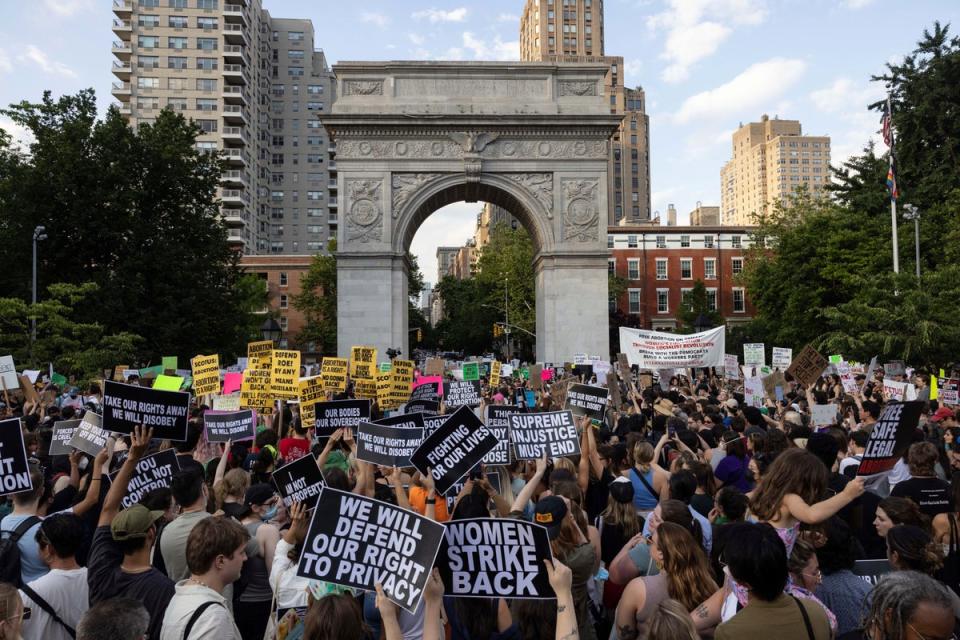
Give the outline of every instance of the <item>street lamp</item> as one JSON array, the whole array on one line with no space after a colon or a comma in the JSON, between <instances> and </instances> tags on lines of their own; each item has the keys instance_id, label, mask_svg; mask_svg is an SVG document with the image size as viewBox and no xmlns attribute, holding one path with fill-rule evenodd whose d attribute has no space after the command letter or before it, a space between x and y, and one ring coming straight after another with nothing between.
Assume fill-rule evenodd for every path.
<instances>
[{"instance_id":1,"label":"street lamp","mask_svg":"<svg viewBox=\"0 0 960 640\"><path fill-rule=\"evenodd\" d=\"M40 225L35 227L32 238L33 242L32 267L32 303L35 307L37 303L37 266L38 242L46 240L48 237L44 226ZM36 338L36 319L35 314L31 321L30 359L32 363L33 353L33 349Z\"/></svg>"},{"instance_id":2,"label":"street lamp","mask_svg":"<svg viewBox=\"0 0 960 640\"><path fill-rule=\"evenodd\" d=\"M268 340L276 344L280 340L282 332L281 327L274 318L268 318L263 324L260 329L263 340L267 341Z\"/></svg>"},{"instance_id":3,"label":"street lamp","mask_svg":"<svg viewBox=\"0 0 960 640\"><path fill-rule=\"evenodd\" d=\"M711 328L711 322L707 319L703 313L699 313L697 317L694 322L694 327L695 333L700 333L705 331Z\"/></svg>"},{"instance_id":4,"label":"street lamp","mask_svg":"<svg viewBox=\"0 0 960 640\"><path fill-rule=\"evenodd\" d=\"M920 212L916 206L911 204L905 204L904 207L905 211L903 215L905 220L913 220L915 227L915 252L916 274L917 279L920 280L920 250L919 227Z\"/></svg>"}]
</instances>

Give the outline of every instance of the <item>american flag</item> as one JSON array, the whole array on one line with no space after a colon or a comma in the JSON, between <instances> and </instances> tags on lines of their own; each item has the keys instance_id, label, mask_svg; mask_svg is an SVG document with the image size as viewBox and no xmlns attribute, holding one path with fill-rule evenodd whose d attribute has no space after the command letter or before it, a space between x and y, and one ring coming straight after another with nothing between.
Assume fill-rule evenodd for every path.
<instances>
[{"instance_id":1,"label":"american flag","mask_svg":"<svg viewBox=\"0 0 960 640\"><path fill-rule=\"evenodd\" d=\"M881 123L882 125L882 134L885 144L892 149L893 145L892 114L891 104L889 96L888 96L886 104L886 109L882 117Z\"/></svg>"}]
</instances>

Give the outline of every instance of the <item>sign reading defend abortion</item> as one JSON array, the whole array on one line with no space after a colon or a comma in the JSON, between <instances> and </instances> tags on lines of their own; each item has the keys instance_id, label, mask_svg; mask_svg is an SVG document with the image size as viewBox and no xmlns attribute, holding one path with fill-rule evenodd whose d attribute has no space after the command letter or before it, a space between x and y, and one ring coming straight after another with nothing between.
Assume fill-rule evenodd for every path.
<instances>
[{"instance_id":1,"label":"sign reading defend abortion","mask_svg":"<svg viewBox=\"0 0 960 640\"><path fill-rule=\"evenodd\" d=\"M516 460L540 459L546 451L547 457L560 457L580 455L579 439L573 416L570 410L544 413L525 413L510 415L511 436Z\"/></svg>"},{"instance_id":2,"label":"sign reading defend abortion","mask_svg":"<svg viewBox=\"0 0 960 640\"><path fill-rule=\"evenodd\" d=\"M190 394L186 392L157 390L110 381L104 381L104 394L102 428L106 431L128 434L138 425L154 429L153 438L184 442L187 438L187 429Z\"/></svg>"},{"instance_id":3,"label":"sign reading defend abortion","mask_svg":"<svg viewBox=\"0 0 960 640\"><path fill-rule=\"evenodd\" d=\"M321 472L313 455L308 454L274 471L272 479L280 494L285 506L289 508L295 502L301 503L308 509L313 509L316 505L325 483Z\"/></svg>"},{"instance_id":4,"label":"sign reading defend abortion","mask_svg":"<svg viewBox=\"0 0 960 640\"><path fill-rule=\"evenodd\" d=\"M445 421L443 425L427 437L411 457L411 462L421 473L426 474L429 466L434 479L436 492L444 495L452 484L463 477L493 449L497 446L497 438L468 407L461 407Z\"/></svg>"},{"instance_id":5,"label":"sign reading defend abortion","mask_svg":"<svg viewBox=\"0 0 960 640\"><path fill-rule=\"evenodd\" d=\"M444 526L413 512L381 501L325 487L320 496L311 521L297 570L300 577L371 591L380 583L387 598L411 613L417 608L444 535Z\"/></svg>"},{"instance_id":6,"label":"sign reading defend abortion","mask_svg":"<svg viewBox=\"0 0 960 640\"><path fill-rule=\"evenodd\" d=\"M159 452L143 458L138 461L133 474L127 486L127 494L121 501L121 505L124 509L138 503L144 495L158 488L169 487L173 474L181 469L174 449L166 449ZM109 475L109 479L113 484L119 471Z\"/></svg>"}]
</instances>

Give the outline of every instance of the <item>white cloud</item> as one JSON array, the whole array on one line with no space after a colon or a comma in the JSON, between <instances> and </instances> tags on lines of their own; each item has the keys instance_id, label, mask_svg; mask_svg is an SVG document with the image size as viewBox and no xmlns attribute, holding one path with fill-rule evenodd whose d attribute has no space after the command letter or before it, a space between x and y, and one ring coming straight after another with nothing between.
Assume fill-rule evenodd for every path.
<instances>
[{"instance_id":1,"label":"white cloud","mask_svg":"<svg viewBox=\"0 0 960 640\"><path fill-rule=\"evenodd\" d=\"M458 202L439 209L428 217L417 231L411 243L410 251L417 257L418 263L426 281L436 283L437 273L436 248L440 246L462 246L468 238L472 238L476 227L476 217L482 207L481 203Z\"/></svg>"},{"instance_id":2,"label":"white cloud","mask_svg":"<svg viewBox=\"0 0 960 640\"><path fill-rule=\"evenodd\" d=\"M414 45L421 46L425 42L425 38L421 35L414 33L408 33L408 38Z\"/></svg>"},{"instance_id":3,"label":"white cloud","mask_svg":"<svg viewBox=\"0 0 960 640\"><path fill-rule=\"evenodd\" d=\"M375 12L363 12L361 15L361 22L374 24L380 28L385 28L390 21L389 17L384 14Z\"/></svg>"},{"instance_id":4,"label":"white cloud","mask_svg":"<svg viewBox=\"0 0 960 640\"><path fill-rule=\"evenodd\" d=\"M500 22L520 22L520 17L514 14L508 13L500 13L496 19Z\"/></svg>"},{"instance_id":5,"label":"white cloud","mask_svg":"<svg viewBox=\"0 0 960 640\"><path fill-rule=\"evenodd\" d=\"M460 7L449 11L439 10L434 8L417 11L412 14L413 18L418 20L425 19L432 23L445 22L463 22L466 18L468 10L464 7Z\"/></svg>"},{"instance_id":6,"label":"white cloud","mask_svg":"<svg viewBox=\"0 0 960 640\"><path fill-rule=\"evenodd\" d=\"M821 111L828 113L848 113L852 110L857 111L865 110L867 105L883 98L884 90L879 83L868 83L862 86L846 77L837 77L830 86L811 92L810 97L815 106Z\"/></svg>"},{"instance_id":7,"label":"white cloud","mask_svg":"<svg viewBox=\"0 0 960 640\"><path fill-rule=\"evenodd\" d=\"M643 66L642 61L638 59L633 59L629 60L625 60L623 67L625 82L626 86L635 86L642 83L639 80L639 75Z\"/></svg>"},{"instance_id":8,"label":"white cloud","mask_svg":"<svg viewBox=\"0 0 960 640\"><path fill-rule=\"evenodd\" d=\"M14 147L18 147L24 150L35 140L30 130L14 122L6 116L0 116L0 129L4 130L11 136Z\"/></svg>"},{"instance_id":9,"label":"white cloud","mask_svg":"<svg viewBox=\"0 0 960 640\"><path fill-rule=\"evenodd\" d=\"M861 153L864 146L871 140L882 146L879 131L880 114L866 110L869 104L883 99L885 92L882 84L873 82L857 83L846 77L838 77L827 87L811 92L810 99L819 111L830 114L832 122L840 126L840 131L833 134L831 159L834 164L840 164L852 155Z\"/></svg>"},{"instance_id":10,"label":"white cloud","mask_svg":"<svg viewBox=\"0 0 960 640\"><path fill-rule=\"evenodd\" d=\"M13 69L12 63L9 57L3 49L0 49L0 73L10 73Z\"/></svg>"},{"instance_id":11,"label":"white cloud","mask_svg":"<svg viewBox=\"0 0 960 640\"><path fill-rule=\"evenodd\" d=\"M28 45L25 53L17 56L17 60L21 62L31 62L37 65L46 73L60 75L73 78L78 76L74 71L62 63L50 60L47 54L34 45Z\"/></svg>"},{"instance_id":12,"label":"white cloud","mask_svg":"<svg viewBox=\"0 0 960 640\"><path fill-rule=\"evenodd\" d=\"M519 41L513 41L505 42L497 35L492 43L487 43L487 41L477 38L472 32L464 32L462 36L463 48L469 50L473 53L474 59L481 60L518 60L520 56L519 45Z\"/></svg>"},{"instance_id":13,"label":"white cloud","mask_svg":"<svg viewBox=\"0 0 960 640\"><path fill-rule=\"evenodd\" d=\"M875 0L844 0L843 5L847 8L854 10L861 9L873 3Z\"/></svg>"},{"instance_id":14,"label":"white cloud","mask_svg":"<svg viewBox=\"0 0 960 640\"><path fill-rule=\"evenodd\" d=\"M713 89L696 94L686 99L673 119L678 125L701 119L725 119L738 116L756 116L746 112L756 109L770 108L773 102L797 82L806 70L806 62L796 59L787 59L778 57L752 65L730 81Z\"/></svg>"},{"instance_id":15,"label":"white cloud","mask_svg":"<svg viewBox=\"0 0 960 640\"><path fill-rule=\"evenodd\" d=\"M43 8L60 17L70 17L78 13L91 9L93 6L92 0L42 0Z\"/></svg>"}]
</instances>

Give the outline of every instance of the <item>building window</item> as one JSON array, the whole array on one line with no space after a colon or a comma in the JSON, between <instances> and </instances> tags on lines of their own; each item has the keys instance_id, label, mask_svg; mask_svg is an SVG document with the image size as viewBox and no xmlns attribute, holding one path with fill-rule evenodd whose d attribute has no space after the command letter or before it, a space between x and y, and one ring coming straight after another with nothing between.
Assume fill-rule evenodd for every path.
<instances>
[{"instance_id":1,"label":"building window","mask_svg":"<svg viewBox=\"0 0 960 640\"><path fill-rule=\"evenodd\" d=\"M733 235L731 238L731 246L734 248L742 248L742 241L741 236L737 235Z\"/></svg>"},{"instance_id":2,"label":"building window","mask_svg":"<svg viewBox=\"0 0 960 640\"><path fill-rule=\"evenodd\" d=\"M138 16L138 26L143 27L159 27L160 23L160 19L158 15L150 15L142 14Z\"/></svg>"},{"instance_id":3,"label":"building window","mask_svg":"<svg viewBox=\"0 0 960 640\"><path fill-rule=\"evenodd\" d=\"M275 202L279 202L283 200L284 196L284 191L271 191L271 200Z\"/></svg>"},{"instance_id":4,"label":"building window","mask_svg":"<svg viewBox=\"0 0 960 640\"><path fill-rule=\"evenodd\" d=\"M707 309L710 311L716 311L718 307L717 300L717 290L712 288L706 290L707 298Z\"/></svg>"},{"instance_id":5,"label":"building window","mask_svg":"<svg viewBox=\"0 0 960 640\"><path fill-rule=\"evenodd\" d=\"M187 98L168 98L167 103L167 107L174 111L183 111L187 109Z\"/></svg>"},{"instance_id":6,"label":"building window","mask_svg":"<svg viewBox=\"0 0 960 640\"><path fill-rule=\"evenodd\" d=\"M732 290L733 298L733 312L738 313L743 313L746 311L745 306L745 293L743 288L735 288Z\"/></svg>"},{"instance_id":7,"label":"building window","mask_svg":"<svg viewBox=\"0 0 960 640\"><path fill-rule=\"evenodd\" d=\"M187 0L169 0L168 5L170 8L179 9L186 9L188 5Z\"/></svg>"},{"instance_id":8,"label":"building window","mask_svg":"<svg viewBox=\"0 0 960 640\"><path fill-rule=\"evenodd\" d=\"M302 77L304 74L304 68L297 66L288 67L288 76L295 77Z\"/></svg>"},{"instance_id":9,"label":"building window","mask_svg":"<svg viewBox=\"0 0 960 640\"><path fill-rule=\"evenodd\" d=\"M306 107L308 111L319 111L323 110L324 106L324 102L307 102Z\"/></svg>"},{"instance_id":10,"label":"building window","mask_svg":"<svg viewBox=\"0 0 960 640\"><path fill-rule=\"evenodd\" d=\"M159 68L159 56L145 56L141 55L137 57L137 67L140 69L152 69Z\"/></svg>"},{"instance_id":11,"label":"building window","mask_svg":"<svg viewBox=\"0 0 960 640\"><path fill-rule=\"evenodd\" d=\"M282 241L275 241L271 243L270 248L270 252L276 254L283 253L284 245ZM286 318L281 318L281 329L286 322Z\"/></svg>"},{"instance_id":12,"label":"building window","mask_svg":"<svg viewBox=\"0 0 960 640\"><path fill-rule=\"evenodd\" d=\"M681 235L680 244L681 248L686 248L690 247L690 236L688 235Z\"/></svg>"},{"instance_id":13,"label":"building window","mask_svg":"<svg viewBox=\"0 0 960 640\"><path fill-rule=\"evenodd\" d=\"M136 105L138 110L150 111L159 109L159 97L137 97L137 101Z\"/></svg>"},{"instance_id":14,"label":"building window","mask_svg":"<svg viewBox=\"0 0 960 640\"><path fill-rule=\"evenodd\" d=\"M187 57L172 56L168 56L168 68L173 69L187 69L188 61Z\"/></svg>"},{"instance_id":15,"label":"building window","mask_svg":"<svg viewBox=\"0 0 960 640\"><path fill-rule=\"evenodd\" d=\"M633 280L638 280L640 277L640 259L627 259L628 271L628 279Z\"/></svg>"},{"instance_id":16,"label":"building window","mask_svg":"<svg viewBox=\"0 0 960 640\"><path fill-rule=\"evenodd\" d=\"M138 88L143 89L155 89L159 88L159 78L147 77L139 77L137 80L137 84Z\"/></svg>"},{"instance_id":17,"label":"building window","mask_svg":"<svg viewBox=\"0 0 960 640\"><path fill-rule=\"evenodd\" d=\"M639 289L628 289L628 312L632 314L639 314L641 310L641 300L640 296L641 292Z\"/></svg>"},{"instance_id":18,"label":"building window","mask_svg":"<svg viewBox=\"0 0 960 640\"><path fill-rule=\"evenodd\" d=\"M657 289L657 313L669 313L669 290L663 289Z\"/></svg>"},{"instance_id":19,"label":"building window","mask_svg":"<svg viewBox=\"0 0 960 640\"><path fill-rule=\"evenodd\" d=\"M307 93L311 95L321 95L324 93L324 89L322 85L307 85Z\"/></svg>"},{"instance_id":20,"label":"building window","mask_svg":"<svg viewBox=\"0 0 960 640\"><path fill-rule=\"evenodd\" d=\"M172 15L168 19L168 26L171 28L178 29L189 28L188 16Z\"/></svg>"},{"instance_id":21,"label":"building window","mask_svg":"<svg viewBox=\"0 0 960 640\"><path fill-rule=\"evenodd\" d=\"M307 201L317 201L322 200L323 196L323 191L307 191Z\"/></svg>"},{"instance_id":22,"label":"building window","mask_svg":"<svg viewBox=\"0 0 960 640\"><path fill-rule=\"evenodd\" d=\"M159 40L160 40L158 36L142 36L138 36L138 47L142 49L147 48L155 48L159 47Z\"/></svg>"},{"instance_id":23,"label":"building window","mask_svg":"<svg viewBox=\"0 0 960 640\"><path fill-rule=\"evenodd\" d=\"M743 270L743 257L733 257L731 262L732 270L733 275L739 275Z\"/></svg>"},{"instance_id":24,"label":"building window","mask_svg":"<svg viewBox=\"0 0 960 640\"><path fill-rule=\"evenodd\" d=\"M188 45L188 39L185 37L168 37L168 48L180 50L187 49Z\"/></svg>"},{"instance_id":25,"label":"building window","mask_svg":"<svg viewBox=\"0 0 960 640\"><path fill-rule=\"evenodd\" d=\"M197 125L198 125L202 132L207 133L212 133L217 132L218 128L217 120L200 119L195 121Z\"/></svg>"},{"instance_id":26,"label":"building window","mask_svg":"<svg viewBox=\"0 0 960 640\"><path fill-rule=\"evenodd\" d=\"M197 27L201 29L208 30L214 30L218 28L218 22L216 18L208 17L197 17Z\"/></svg>"},{"instance_id":27,"label":"building window","mask_svg":"<svg viewBox=\"0 0 960 640\"><path fill-rule=\"evenodd\" d=\"M612 249L614 248L615 240L613 235L608 235L607 240L607 245L608 249Z\"/></svg>"},{"instance_id":28,"label":"building window","mask_svg":"<svg viewBox=\"0 0 960 640\"><path fill-rule=\"evenodd\" d=\"M666 241L666 237L663 235L657 235L656 238L656 248L661 249L665 249L667 246Z\"/></svg>"},{"instance_id":29,"label":"building window","mask_svg":"<svg viewBox=\"0 0 960 640\"><path fill-rule=\"evenodd\" d=\"M196 79L196 87L198 91L216 91L217 87L217 79Z\"/></svg>"},{"instance_id":30,"label":"building window","mask_svg":"<svg viewBox=\"0 0 960 640\"><path fill-rule=\"evenodd\" d=\"M608 273L611 275L615 276L616 274L616 260L611 258L612 259L608 259Z\"/></svg>"},{"instance_id":31,"label":"building window","mask_svg":"<svg viewBox=\"0 0 960 640\"><path fill-rule=\"evenodd\" d=\"M325 227L318 225L307 225L307 232L313 234L322 234L325 229Z\"/></svg>"},{"instance_id":32,"label":"building window","mask_svg":"<svg viewBox=\"0 0 960 640\"><path fill-rule=\"evenodd\" d=\"M155 8L159 7L159 0L139 0L137 5L143 8Z\"/></svg>"},{"instance_id":33,"label":"building window","mask_svg":"<svg viewBox=\"0 0 960 640\"><path fill-rule=\"evenodd\" d=\"M307 212L307 217L318 218L323 217L323 208L309 208L305 211Z\"/></svg>"},{"instance_id":34,"label":"building window","mask_svg":"<svg viewBox=\"0 0 960 640\"><path fill-rule=\"evenodd\" d=\"M280 301L279 305L281 309L287 309L288 307L288 296L285 294L281 294L280 297Z\"/></svg>"},{"instance_id":35,"label":"building window","mask_svg":"<svg viewBox=\"0 0 960 640\"><path fill-rule=\"evenodd\" d=\"M665 258L661 259L656 259L656 280L667 280L668 276L668 260Z\"/></svg>"},{"instance_id":36,"label":"building window","mask_svg":"<svg viewBox=\"0 0 960 640\"><path fill-rule=\"evenodd\" d=\"M168 78L168 89L173 90L187 90L187 78Z\"/></svg>"},{"instance_id":37,"label":"building window","mask_svg":"<svg viewBox=\"0 0 960 640\"><path fill-rule=\"evenodd\" d=\"M203 70L216 70L218 67L218 63L216 58L197 58L197 64L196 68Z\"/></svg>"},{"instance_id":38,"label":"building window","mask_svg":"<svg viewBox=\"0 0 960 640\"><path fill-rule=\"evenodd\" d=\"M217 9L218 0L197 0L197 8L200 9L210 10Z\"/></svg>"},{"instance_id":39,"label":"building window","mask_svg":"<svg viewBox=\"0 0 960 640\"><path fill-rule=\"evenodd\" d=\"M680 263L681 279L692 279L692 258L681 258Z\"/></svg>"},{"instance_id":40,"label":"building window","mask_svg":"<svg viewBox=\"0 0 960 640\"><path fill-rule=\"evenodd\" d=\"M288 41L293 42L302 42L304 39L304 32L296 32L292 31L288 33Z\"/></svg>"},{"instance_id":41,"label":"building window","mask_svg":"<svg viewBox=\"0 0 960 640\"><path fill-rule=\"evenodd\" d=\"M628 238L628 248L637 248L638 246L638 237L635 235L629 235Z\"/></svg>"},{"instance_id":42,"label":"building window","mask_svg":"<svg viewBox=\"0 0 960 640\"><path fill-rule=\"evenodd\" d=\"M709 280L716 279L716 260L713 258L704 258L704 279Z\"/></svg>"},{"instance_id":43,"label":"building window","mask_svg":"<svg viewBox=\"0 0 960 640\"><path fill-rule=\"evenodd\" d=\"M200 111L216 111L218 107L218 103L216 99L198 98L196 101L196 109Z\"/></svg>"},{"instance_id":44,"label":"building window","mask_svg":"<svg viewBox=\"0 0 960 640\"><path fill-rule=\"evenodd\" d=\"M218 47L218 42L216 38L197 38L197 49L206 50L216 50Z\"/></svg>"},{"instance_id":45,"label":"building window","mask_svg":"<svg viewBox=\"0 0 960 640\"><path fill-rule=\"evenodd\" d=\"M712 235L706 235L703 240L705 249L706 248L713 248L714 244L714 240Z\"/></svg>"}]
</instances>

